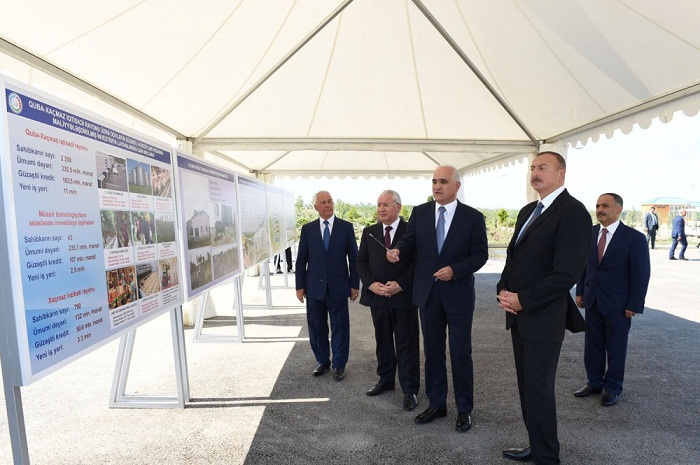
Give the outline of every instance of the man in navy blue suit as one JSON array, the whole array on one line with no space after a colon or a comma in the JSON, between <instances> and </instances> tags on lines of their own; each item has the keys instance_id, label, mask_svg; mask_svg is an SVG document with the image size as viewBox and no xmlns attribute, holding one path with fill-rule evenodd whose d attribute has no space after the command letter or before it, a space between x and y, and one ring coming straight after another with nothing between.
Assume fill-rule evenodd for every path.
<instances>
[{"instance_id":1,"label":"man in navy blue suit","mask_svg":"<svg viewBox=\"0 0 700 465\"><path fill-rule=\"evenodd\" d=\"M345 369L349 355L350 324L349 319L348 297L353 301L358 297L359 287L359 276L356 265L357 244L352 223L335 217L333 199L327 191L320 191L315 195L314 206L320 218L302 226L301 231L296 264L296 294L299 301L304 303L306 296L307 319L310 344L317 363L313 371L313 376L322 376L331 366L330 351L332 345L332 363L334 380L341 381L345 376ZM328 320L330 315L331 343L329 346L328 335L329 331Z\"/></svg>"},{"instance_id":2,"label":"man in navy blue suit","mask_svg":"<svg viewBox=\"0 0 700 465\"><path fill-rule=\"evenodd\" d=\"M685 209L681 209L673 221L672 236L673 241L670 249L669 256L669 260L676 260L675 256L675 249L680 241L681 247L679 254L679 260L688 260L684 255L688 245L687 237L685 231L685 221L684 219L687 213Z\"/></svg>"},{"instance_id":3,"label":"man in navy blue suit","mask_svg":"<svg viewBox=\"0 0 700 465\"><path fill-rule=\"evenodd\" d=\"M393 263L409 259L415 250L417 257L413 288L413 303L419 307L424 343L425 365L425 387L430 406L415 418L415 424L429 423L436 418L446 416L447 381L446 356L446 332L449 336L451 364L456 405L458 412L455 429L460 432L467 432L472 424L470 415L473 408L473 368L471 340L472 325L475 301L474 275L488 260L488 245L484 218L481 213L457 200L457 194L461 184L459 173L453 166L440 166L434 172L432 182L433 201L416 206L411 213L406 232L397 246L386 253L387 259Z\"/></svg>"},{"instance_id":4,"label":"man in navy blue suit","mask_svg":"<svg viewBox=\"0 0 700 465\"><path fill-rule=\"evenodd\" d=\"M642 233L626 225L619 220L623 207L623 199L615 193L606 193L599 197L596 206L596 217L600 224L593 226L591 246L586 266L576 286L576 303L578 307L586 307L586 328L584 352L584 363L588 380L586 385L573 394L577 397L585 397L603 392L601 403L604 407L616 404L622 391L628 339L632 316L643 313L650 275L650 259L645 237Z\"/></svg>"}]
</instances>

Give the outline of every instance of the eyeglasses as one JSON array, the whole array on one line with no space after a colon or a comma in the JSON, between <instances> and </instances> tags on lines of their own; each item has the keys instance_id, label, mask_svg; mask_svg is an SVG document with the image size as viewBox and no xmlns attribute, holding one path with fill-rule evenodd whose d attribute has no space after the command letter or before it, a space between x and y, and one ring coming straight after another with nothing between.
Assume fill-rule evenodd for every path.
<instances>
[{"instance_id":1,"label":"eyeglasses","mask_svg":"<svg viewBox=\"0 0 700 465\"><path fill-rule=\"evenodd\" d=\"M387 208L394 205L397 205L397 203L377 203L377 208Z\"/></svg>"}]
</instances>

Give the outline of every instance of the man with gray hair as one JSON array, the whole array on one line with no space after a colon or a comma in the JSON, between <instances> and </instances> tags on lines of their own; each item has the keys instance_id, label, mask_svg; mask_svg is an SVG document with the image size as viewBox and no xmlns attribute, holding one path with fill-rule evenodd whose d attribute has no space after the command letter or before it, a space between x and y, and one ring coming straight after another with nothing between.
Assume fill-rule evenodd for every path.
<instances>
[{"instance_id":1,"label":"man with gray hair","mask_svg":"<svg viewBox=\"0 0 700 465\"><path fill-rule=\"evenodd\" d=\"M407 228L407 222L399 216L402 207L400 195L394 190L385 190L379 196L377 202L377 224L366 227L363 231L357 259L357 268L363 284L360 303L370 308L375 331L378 382L365 393L369 396L375 396L394 389L397 366L400 385L404 395L403 410L412 411L417 405L417 395L420 384L419 335L418 308L412 303L412 286L415 269L415 253L408 259L392 265L386 258L385 251L401 240Z\"/></svg>"}]
</instances>

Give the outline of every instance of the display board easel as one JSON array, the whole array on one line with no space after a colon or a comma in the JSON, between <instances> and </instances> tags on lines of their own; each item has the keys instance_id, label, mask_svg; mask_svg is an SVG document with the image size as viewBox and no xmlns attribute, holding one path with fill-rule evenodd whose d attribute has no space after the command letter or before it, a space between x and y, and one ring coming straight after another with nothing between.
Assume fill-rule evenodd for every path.
<instances>
[{"instance_id":1,"label":"display board easel","mask_svg":"<svg viewBox=\"0 0 700 465\"><path fill-rule=\"evenodd\" d=\"M196 314L193 340L196 342L243 342L245 338L245 333L243 321L242 286L243 275L240 275L233 279L234 287L234 296L233 307L236 313L236 320L237 334L233 335L226 335L206 334L203 332L206 309L209 301L209 290L202 295Z\"/></svg>"},{"instance_id":2,"label":"display board easel","mask_svg":"<svg viewBox=\"0 0 700 465\"><path fill-rule=\"evenodd\" d=\"M126 388L136 334L136 328L121 337L115 369L109 404L111 408L184 408L185 403L189 401L189 386L186 355L184 340L184 329L181 305L170 312L172 341L176 381L177 397L142 395L138 396L126 394Z\"/></svg>"}]
</instances>

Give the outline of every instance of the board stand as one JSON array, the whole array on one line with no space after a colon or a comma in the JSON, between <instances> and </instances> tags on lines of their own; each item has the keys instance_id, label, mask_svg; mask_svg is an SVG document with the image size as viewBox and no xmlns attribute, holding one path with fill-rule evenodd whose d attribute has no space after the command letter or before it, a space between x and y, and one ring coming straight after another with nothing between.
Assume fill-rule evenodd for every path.
<instances>
[{"instance_id":1,"label":"board stand","mask_svg":"<svg viewBox=\"0 0 700 465\"><path fill-rule=\"evenodd\" d=\"M182 307L179 306L170 311L171 323L171 330L177 389L177 397L157 396L126 395L126 388L133 351L136 329L130 331L121 337L109 404L110 408L184 408L185 403L189 401L189 385L184 338L184 329L182 313Z\"/></svg>"},{"instance_id":2,"label":"board stand","mask_svg":"<svg viewBox=\"0 0 700 465\"><path fill-rule=\"evenodd\" d=\"M5 399L13 460L14 464L29 465L29 457L28 446L21 394L21 388L14 381L15 368L10 366L13 359L7 355L10 349L4 346L1 360ZM6 337L6 344L10 344Z\"/></svg>"},{"instance_id":3,"label":"board stand","mask_svg":"<svg viewBox=\"0 0 700 465\"><path fill-rule=\"evenodd\" d=\"M234 278L234 298L233 307L236 313L237 329L237 334L233 335L228 335L206 334L203 332L206 309L209 301L209 291L206 291L201 298L200 303L195 320L194 334L193 338L194 342L243 342L245 338L245 331L243 321L242 284L243 275Z\"/></svg>"}]
</instances>

